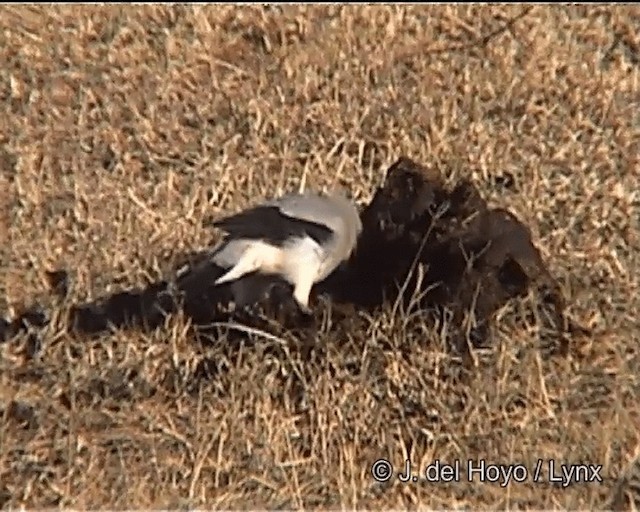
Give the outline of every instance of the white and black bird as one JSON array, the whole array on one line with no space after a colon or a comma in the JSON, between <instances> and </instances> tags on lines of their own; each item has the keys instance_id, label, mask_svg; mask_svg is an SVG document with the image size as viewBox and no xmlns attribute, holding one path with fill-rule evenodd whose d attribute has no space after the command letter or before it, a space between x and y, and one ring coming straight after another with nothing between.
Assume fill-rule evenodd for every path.
<instances>
[{"instance_id":1,"label":"white and black bird","mask_svg":"<svg viewBox=\"0 0 640 512\"><path fill-rule=\"evenodd\" d=\"M350 258L355 249L363 227L357 208L347 197L339 194L326 196L311 192L288 194L214 222L214 226L226 232L226 238L213 250L212 263L228 270L215 281L215 285L232 282L244 276L254 273L279 276L293 286L293 297L303 313L310 314L309 299L312 287L326 278L343 263Z\"/></svg>"}]
</instances>

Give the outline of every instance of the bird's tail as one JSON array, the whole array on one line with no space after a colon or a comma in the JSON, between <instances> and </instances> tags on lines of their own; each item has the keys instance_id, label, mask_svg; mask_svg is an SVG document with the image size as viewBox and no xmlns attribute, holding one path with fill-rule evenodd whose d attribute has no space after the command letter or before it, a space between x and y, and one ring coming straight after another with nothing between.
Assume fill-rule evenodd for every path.
<instances>
[{"instance_id":1,"label":"bird's tail","mask_svg":"<svg viewBox=\"0 0 640 512\"><path fill-rule=\"evenodd\" d=\"M223 284L240 278L259 269L259 265L257 261L253 260L254 259L243 258L233 267L223 275L215 281L215 285Z\"/></svg>"}]
</instances>

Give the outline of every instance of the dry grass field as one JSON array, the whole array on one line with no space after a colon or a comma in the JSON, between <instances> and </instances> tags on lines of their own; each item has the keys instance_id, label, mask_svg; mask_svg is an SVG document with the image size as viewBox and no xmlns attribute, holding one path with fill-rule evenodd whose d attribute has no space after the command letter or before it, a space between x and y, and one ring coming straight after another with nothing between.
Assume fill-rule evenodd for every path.
<instances>
[{"instance_id":1,"label":"dry grass field","mask_svg":"<svg viewBox=\"0 0 640 512\"><path fill-rule=\"evenodd\" d=\"M0 69L1 313L8 315L36 301L57 310L44 279L49 269L68 268L72 279L69 301L79 302L166 276L182 253L203 248L216 236L204 221L290 189L347 186L360 204L368 203L390 165L401 155L437 167L451 181L471 178L491 205L507 208L532 229L534 241L566 296L569 317L591 329L590 335L573 338L566 356L549 355L539 348L546 334L526 312L533 307L533 296L509 302L498 314L490 348L475 351L475 373L463 383L446 378L454 356L445 350L440 333L425 322L406 322L402 311L389 307L363 319L361 330L317 335L324 354L307 361L288 347L292 335L276 341L255 335L251 347L204 346L193 341L180 314L149 334L126 329L92 340L77 339L62 328L48 330L40 348L23 335L0 346L0 504L6 508L349 508L486 508L583 509L631 506L628 497L608 502L616 483L640 452L639 218L640 211L640 8L629 6L268 6L4 6L0 7ZM370 469L377 459L387 459L399 472L409 458L417 476L434 460L462 465L459 482L374 481ZM505 484L470 481L465 471L469 460L491 464L522 464L529 470L525 481ZM602 482L559 484L548 481L548 463L602 465ZM537 460L543 460L540 482L532 481Z\"/></svg>"}]
</instances>

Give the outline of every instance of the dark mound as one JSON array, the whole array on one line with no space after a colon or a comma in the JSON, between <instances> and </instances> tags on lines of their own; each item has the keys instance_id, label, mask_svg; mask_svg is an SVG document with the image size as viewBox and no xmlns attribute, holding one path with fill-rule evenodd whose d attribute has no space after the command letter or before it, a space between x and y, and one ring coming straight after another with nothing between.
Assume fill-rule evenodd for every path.
<instances>
[{"instance_id":1,"label":"dark mound","mask_svg":"<svg viewBox=\"0 0 640 512\"><path fill-rule=\"evenodd\" d=\"M351 307L373 311L387 303L402 303L406 307L419 290L419 306L427 312L448 313L455 328L451 341L453 348L465 354L469 341L476 345L486 342L491 320L497 310L512 298L525 295L534 286L541 294L541 303L549 306L553 326L560 334L566 330L563 299L557 285L532 242L529 229L507 210L490 208L471 183L463 181L448 191L439 172L424 167L406 158L401 158L388 170L386 181L362 212L363 231L357 252L348 265L317 286L314 292L326 294L333 302ZM214 280L224 271L208 261L206 251L188 257L174 279L151 284L145 288L124 291L91 303L70 307L68 324L75 332L93 335L116 327L158 328L167 315L181 310L201 333L209 324L230 320L264 328L264 314L277 317L285 328L305 327L303 318L296 313L289 285L272 277L248 276L233 284L213 287ZM46 325L46 316L33 308L11 321L0 321L0 339L6 339L21 331ZM51 273L52 287L56 293L65 293L68 279L63 270ZM229 303L247 306L229 310ZM466 326L466 318L474 318L473 325Z\"/></svg>"},{"instance_id":2,"label":"dark mound","mask_svg":"<svg viewBox=\"0 0 640 512\"><path fill-rule=\"evenodd\" d=\"M331 283L322 283L336 299L371 308L399 298L406 305L415 294L420 265L424 272L418 288L421 293L420 306L425 309L447 310L452 313L452 324L461 330L454 341L460 350L466 342L463 324L466 314L472 314L476 324L470 327L471 341L477 344L485 340L491 318L509 299L525 295L532 286L541 293L542 303L549 306L553 328L565 331L564 302L558 284L549 273L539 252L532 243L530 230L511 213L503 209L490 209L473 184L462 180L450 191L446 189L439 173L403 157L388 170L386 182L362 213L363 235L357 252L348 272L330 277Z\"/></svg>"}]
</instances>

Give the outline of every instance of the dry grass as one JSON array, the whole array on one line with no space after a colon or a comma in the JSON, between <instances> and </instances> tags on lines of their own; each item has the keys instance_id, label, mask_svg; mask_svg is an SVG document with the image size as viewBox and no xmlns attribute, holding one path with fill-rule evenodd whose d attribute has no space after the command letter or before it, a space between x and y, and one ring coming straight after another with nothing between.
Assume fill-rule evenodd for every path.
<instances>
[{"instance_id":1,"label":"dry grass","mask_svg":"<svg viewBox=\"0 0 640 512\"><path fill-rule=\"evenodd\" d=\"M5 6L0 9L0 189L2 193L2 281L7 308L45 298L44 271L63 266L73 270L73 302L158 278L182 251L201 248L212 238L202 220L287 189L346 184L361 202L369 199L387 167L401 154L438 165L452 179L471 176L493 205L507 207L531 226L536 242L569 297L571 315L594 328L594 336L574 342L568 358L547 358L536 348L543 334L535 323L514 320L532 301L511 303L498 318L494 348L480 353L476 376L464 386L446 379L451 362L436 331L384 311L367 321L363 332L347 332L342 339L320 336L325 356L305 362L283 342L264 340L239 351L198 346L185 336L185 323L177 317L151 335L123 331L88 343L52 328L38 357L28 358L17 341L1 347L0 398L6 412L0 423L0 495L5 506L96 508L198 507L219 508L390 508L598 508L640 444L639 276L640 78L640 8L616 6L535 7L506 30L497 30L524 9L520 6L341 7L119 6L48 7ZM538 459L603 464L604 483L563 487L528 481L507 486L465 481L450 484L374 483L369 468L380 457L400 468L409 457L416 471L436 458L446 462L483 459L490 463L523 463L532 469ZM497 183L507 173L515 180L510 189ZM11 400L24 404L23 419L22 424ZM203 361L213 361L214 375L205 375Z\"/></svg>"}]
</instances>

